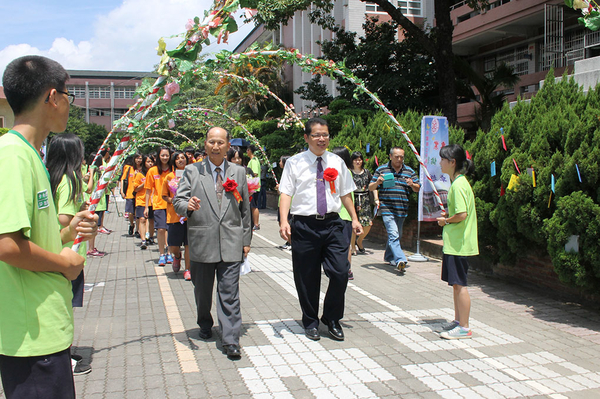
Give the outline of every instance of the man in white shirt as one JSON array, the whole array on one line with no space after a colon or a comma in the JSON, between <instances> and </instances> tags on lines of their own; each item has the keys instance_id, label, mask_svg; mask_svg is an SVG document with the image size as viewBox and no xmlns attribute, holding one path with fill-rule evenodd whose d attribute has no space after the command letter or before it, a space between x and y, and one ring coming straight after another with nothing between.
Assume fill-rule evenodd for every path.
<instances>
[{"instance_id":1,"label":"man in white shirt","mask_svg":"<svg viewBox=\"0 0 600 399\"><path fill-rule=\"evenodd\" d=\"M348 281L348 246L343 234L344 224L338 214L343 204L352 217L352 226L357 235L362 234L362 227L357 218L354 208L351 194L356 188L350 172L340 157L327 151L329 143L329 132L327 120L319 118L313 118L306 123L304 137L310 150L287 159L279 187L280 195L280 236L288 242L291 238L293 268L295 282L303 315L302 319L306 336L311 340L320 340L318 315L320 290L321 264L330 280L324 301L322 321L327 327L331 337L341 341L345 339L339 320L343 317L345 294ZM291 225L288 221L288 211L293 215Z\"/></svg>"}]
</instances>

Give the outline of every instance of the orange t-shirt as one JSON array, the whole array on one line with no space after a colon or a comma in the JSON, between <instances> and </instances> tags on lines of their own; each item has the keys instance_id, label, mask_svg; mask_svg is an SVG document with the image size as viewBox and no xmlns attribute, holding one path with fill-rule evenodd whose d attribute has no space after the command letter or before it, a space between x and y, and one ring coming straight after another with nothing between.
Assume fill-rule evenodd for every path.
<instances>
[{"instance_id":1,"label":"orange t-shirt","mask_svg":"<svg viewBox=\"0 0 600 399\"><path fill-rule=\"evenodd\" d=\"M165 209L167 208L167 202L163 200L161 195L164 178L173 171L169 169L165 171L159 172L158 166L151 167L146 175L145 189L150 190L154 189L152 196L152 205L154 210Z\"/></svg>"},{"instance_id":2,"label":"orange t-shirt","mask_svg":"<svg viewBox=\"0 0 600 399\"><path fill-rule=\"evenodd\" d=\"M146 191L143 187L143 189L141 189L135 193L135 207L140 206L145 207L145 197ZM146 178L146 177L142 172L136 174L133 183L132 187L135 188L141 186L145 186Z\"/></svg>"},{"instance_id":3,"label":"orange t-shirt","mask_svg":"<svg viewBox=\"0 0 600 399\"><path fill-rule=\"evenodd\" d=\"M133 199L135 196L134 189L133 185L134 179L137 173L134 167L130 165L125 165L123 171L123 173L121 177L121 181L127 179L128 183L128 187L126 192L125 195L125 199Z\"/></svg>"},{"instance_id":4,"label":"orange t-shirt","mask_svg":"<svg viewBox=\"0 0 600 399\"><path fill-rule=\"evenodd\" d=\"M161 193L162 196L173 198L175 197L176 192L179 182L179 178L177 178L175 172L172 172L165 176L163 183L163 187ZM167 202L167 222L168 224L180 222L180 216L176 213L172 204Z\"/></svg>"}]
</instances>

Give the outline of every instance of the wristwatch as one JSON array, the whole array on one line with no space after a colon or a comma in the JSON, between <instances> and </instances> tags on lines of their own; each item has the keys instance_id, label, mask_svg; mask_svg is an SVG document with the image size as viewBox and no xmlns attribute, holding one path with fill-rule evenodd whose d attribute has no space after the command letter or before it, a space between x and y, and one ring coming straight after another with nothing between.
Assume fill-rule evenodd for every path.
<instances>
[{"instance_id":1,"label":"wristwatch","mask_svg":"<svg viewBox=\"0 0 600 399\"><path fill-rule=\"evenodd\" d=\"M448 220L448 218L445 218L445 224L451 224Z\"/></svg>"}]
</instances>

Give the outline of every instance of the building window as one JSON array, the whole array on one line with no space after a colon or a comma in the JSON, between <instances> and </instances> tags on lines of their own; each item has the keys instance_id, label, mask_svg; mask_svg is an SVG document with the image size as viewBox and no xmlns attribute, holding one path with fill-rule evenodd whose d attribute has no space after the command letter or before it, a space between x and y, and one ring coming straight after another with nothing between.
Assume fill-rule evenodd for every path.
<instances>
[{"instance_id":1,"label":"building window","mask_svg":"<svg viewBox=\"0 0 600 399\"><path fill-rule=\"evenodd\" d=\"M90 87L89 90L89 97L93 99L110 99L110 87L99 87L95 86L97 87Z\"/></svg>"},{"instance_id":2,"label":"building window","mask_svg":"<svg viewBox=\"0 0 600 399\"><path fill-rule=\"evenodd\" d=\"M72 86L67 88L68 92L75 95L75 98L80 99L84 99L86 90L85 91L85 86Z\"/></svg>"},{"instance_id":3,"label":"building window","mask_svg":"<svg viewBox=\"0 0 600 399\"><path fill-rule=\"evenodd\" d=\"M4 117L2 116L0 116L0 128L4 128Z\"/></svg>"},{"instance_id":4,"label":"building window","mask_svg":"<svg viewBox=\"0 0 600 399\"><path fill-rule=\"evenodd\" d=\"M409 16L420 17L422 16L422 0L412 1L398 0L398 6L400 10L405 16Z\"/></svg>"},{"instance_id":5,"label":"building window","mask_svg":"<svg viewBox=\"0 0 600 399\"><path fill-rule=\"evenodd\" d=\"M114 109L114 118L115 120L119 119L123 116L124 116L128 109Z\"/></svg>"},{"instance_id":6,"label":"building window","mask_svg":"<svg viewBox=\"0 0 600 399\"><path fill-rule=\"evenodd\" d=\"M115 86L114 89L114 98L117 99L133 99L135 95L135 87L119 87Z\"/></svg>"},{"instance_id":7,"label":"building window","mask_svg":"<svg viewBox=\"0 0 600 399\"><path fill-rule=\"evenodd\" d=\"M371 13L376 12L385 13L385 12L381 7L376 4L372 2L366 2L366 12ZM393 4L396 3L392 0L391 3Z\"/></svg>"},{"instance_id":8,"label":"building window","mask_svg":"<svg viewBox=\"0 0 600 399\"><path fill-rule=\"evenodd\" d=\"M90 117L95 117L110 116L111 112L110 109L89 109L89 113Z\"/></svg>"}]
</instances>

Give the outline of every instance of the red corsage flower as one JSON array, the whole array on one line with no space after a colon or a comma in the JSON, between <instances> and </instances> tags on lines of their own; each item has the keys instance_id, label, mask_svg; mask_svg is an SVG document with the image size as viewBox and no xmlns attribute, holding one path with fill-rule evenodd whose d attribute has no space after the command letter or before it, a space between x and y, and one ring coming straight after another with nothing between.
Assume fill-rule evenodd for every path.
<instances>
[{"instance_id":1,"label":"red corsage flower","mask_svg":"<svg viewBox=\"0 0 600 399\"><path fill-rule=\"evenodd\" d=\"M336 193L335 186L335 180L336 180L338 176L338 172L336 169L332 168L326 168L323 173L323 177L326 182L327 180L330 184L330 187L331 193Z\"/></svg>"},{"instance_id":2,"label":"red corsage flower","mask_svg":"<svg viewBox=\"0 0 600 399\"><path fill-rule=\"evenodd\" d=\"M242 202L242 197L237 189L238 185L234 180L227 178L226 182L224 184L223 182L223 187L226 192L232 192L238 203Z\"/></svg>"}]
</instances>

